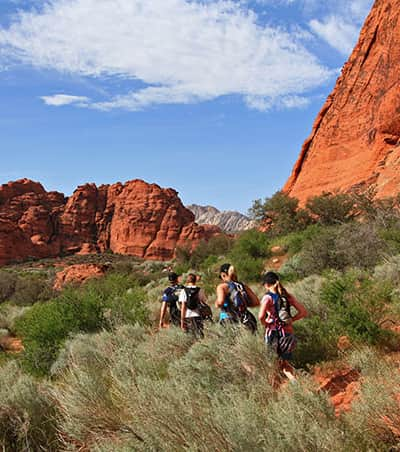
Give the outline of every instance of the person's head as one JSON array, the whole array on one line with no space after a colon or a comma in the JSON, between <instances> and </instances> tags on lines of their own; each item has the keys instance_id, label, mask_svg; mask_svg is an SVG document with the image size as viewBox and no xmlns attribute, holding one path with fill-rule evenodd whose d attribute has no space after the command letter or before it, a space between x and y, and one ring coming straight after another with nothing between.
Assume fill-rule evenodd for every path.
<instances>
[{"instance_id":1,"label":"person's head","mask_svg":"<svg viewBox=\"0 0 400 452\"><path fill-rule=\"evenodd\" d=\"M198 279L197 275L193 273L189 273L191 274L188 274L187 279L187 284L195 285L197 283Z\"/></svg>"},{"instance_id":2,"label":"person's head","mask_svg":"<svg viewBox=\"0 0 400 452\"><path fill-rule=\"evenodd\" d=\"M265 288L269 290L273 289L277 287L279 283L279 276L274 272L271 271L266 273L263 276L263 284Z\"/></svg>"},{"instance_id":3,"label":"person's head","mask_svg":"<svg viewBox=\"0 0 400 452\"><path fill-rule=\"evenodd\" d=\"M220 277L224 282L231 281L237 281L238 279L235 267L232 265L228 263L224 264L220 267Z\"/></svg>"},{"instance_id":4,"label":"person's head","mask_svg":"<svg viewBox=\"0 0 400 452\"><path fill-rule=\"evenodd\" d=\"M177 284L179 279L179 275L174 272L170 272L168 275L168 279L171 284Z\"/></svg>"}]
</instances>

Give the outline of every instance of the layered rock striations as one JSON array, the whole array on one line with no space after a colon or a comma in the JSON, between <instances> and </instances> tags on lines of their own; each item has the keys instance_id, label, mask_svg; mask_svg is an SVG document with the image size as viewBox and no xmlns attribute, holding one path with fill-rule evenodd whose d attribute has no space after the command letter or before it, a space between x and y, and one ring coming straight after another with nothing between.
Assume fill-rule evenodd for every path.
<instances>
[{"instance_id":1,"label":"layered rock striations","mask_svg":"<svg viewBox=\"0 0 400 452\"><path fill-rule=\"evenodd\" d=\"M98 187L94 184L88 184L78 187L71 197L67 198L59 192L46 192L42 185L26 179L13 182L0 186L0 265L29 258L55 257L63 254L104 252L108 250L122 254L128 254L147 259L163 260L173 258L177 246L195 246L201 239L206 239L219 232L218 228L211 226L200 226L196 224L194 214L184 207L175 191L171 189L163 189L154 184L148 184L140 180L131 181L124 184L104 185Z\"/></svg>"},{"instance_id":2,"label":"layered rock striations","mask_svg":"<svg viewBox=\"0 0 400 452\"><path fill-rule=\"evenodd\" d=\"M291 175L284 188L287 193L298 198L303 203L311 196L317 195L323 192L344 191L373 185L379 197L389 196L400 192L400 0L376 0L361 32L359 40L333 90L315 121L311 135L305 142Z\"/></svg>"},{"instance_id":3,"label":"layered rock striations","mask_svg":"<svg viewBox=\"0 0 400 452\"><path fill-rule=\"evenodd\" d=\"M229 233L237 232L251 229L256 227L256 223L246 216L237 211L220 211L214 207L209 206L190 205L186 207L194 213L196 222L200 224L209 224L217 226L222 230Z\"/></svg>"}]
</instances>

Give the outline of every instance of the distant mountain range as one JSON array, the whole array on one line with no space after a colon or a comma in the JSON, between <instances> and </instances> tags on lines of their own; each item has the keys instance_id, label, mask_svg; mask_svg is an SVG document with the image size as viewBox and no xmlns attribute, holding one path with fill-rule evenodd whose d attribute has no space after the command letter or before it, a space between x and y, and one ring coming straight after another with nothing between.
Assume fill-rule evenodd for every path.
<instances>
[{"instance_id":1,"label":"distant mountain range","mask_svg":"<svg viewBox=\"0 0 400 452\"><path fill-rule=\"evenodd\" d=\"M210 206L190 205L186 207L194 213L196 223L201 224L205 224L216 225L226 232L237 232L247 230L255 227L255 222L248 217L236 211L220 211L214 207Z\"/></svg>"}]
</instances>

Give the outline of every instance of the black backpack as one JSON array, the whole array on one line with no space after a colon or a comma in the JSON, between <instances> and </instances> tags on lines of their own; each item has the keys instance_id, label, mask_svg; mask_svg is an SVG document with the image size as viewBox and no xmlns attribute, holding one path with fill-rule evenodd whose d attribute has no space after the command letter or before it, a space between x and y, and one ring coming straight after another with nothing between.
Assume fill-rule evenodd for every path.
<instances>
[{"instance_id":1,"label":"black backpack","mask_svg":"<svg viewBox=\"0 0 400 452\"><path fill-rule=\"evenodd\" d=\"M180 285L174 285L176 286L171 286L166 289L165 290L162 297L162 301L167 303L169 307L170 317L171 317L171 321L174 325L179 326L180 324L181 312L179 308L177 303L179 299L178 292L184 287Z\"/></svg>"},{"instance_id":2,"label":"black backpack","mask_svg":"<svg viewBox=\"0 0 400 452\"><path fill-rule=\"evenodd\" d=\"M197 310L200 304L200 296L199 298L200 288L198 287L192 287L188 286L190 287L185 287L186 297L187 295L186 305L188 309L193 310Z\"/></svg>"}]
</instances>

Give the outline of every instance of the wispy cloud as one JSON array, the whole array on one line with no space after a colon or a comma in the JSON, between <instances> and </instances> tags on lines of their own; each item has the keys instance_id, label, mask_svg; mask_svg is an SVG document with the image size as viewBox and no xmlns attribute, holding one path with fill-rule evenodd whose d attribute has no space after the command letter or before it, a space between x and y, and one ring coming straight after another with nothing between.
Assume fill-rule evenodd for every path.
<instances>
[{"instance_id":1,"label":"wispy cloud","mask_svg":"<svg viewBox=\"0 0 400 452\"><path fill-rule=\"evenodd\" d=\"M250 108L268 109L274 106L290 108L299 106L299 102L286 102L281 99L300 99L332 77L332 71L326 67L308 50L298 33L292 33L277 27L260 25L256 13L240 2L225 0L199 2L187 0L53 0L44 4L41 10L20 12L10 27L0 30L0 49L14 60L40 68L46 68L92 78L117 77L132 82L132 88L113 97L91 102L87 99L74 100L79 96L44 96L43 100L50 105L76 104L104 110L118 109L137 110L159 104L202 102L228 95L240 95ZM134 90L138 80L144 83L144 88Z\"/></svg>"},{"instance_id":2,"label":"wispy cloud","mask_svg":"<svg viewBox=\"0 0 400 452\"><path fill-rule=\"evenodd\" d=\"M361 26L372 5L373 0L329 0L327 3L327 10L325 14L322 18L315 18L309 21L309 25L312 31L318 36L324 40L332 47L339 51L343 56L348 56L353 48L357 40ZM304 0L312 2L314 0Z\"/></svg>"},{"instance_id":3,"label":"wispy cloud","mask_svg":"<svg viewBox=\"0 0 400 452\"><path fill-rule=\"evenodd\" d=\"M87 106L90 100L87 96L78 96L62 94L57 94L50 96L42 96L41 98L44 102L46 104L50 106L63 106L73 104L80 106Z\"/></svg>"}]
</instances>

